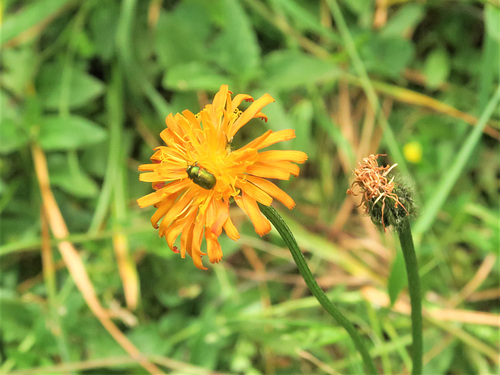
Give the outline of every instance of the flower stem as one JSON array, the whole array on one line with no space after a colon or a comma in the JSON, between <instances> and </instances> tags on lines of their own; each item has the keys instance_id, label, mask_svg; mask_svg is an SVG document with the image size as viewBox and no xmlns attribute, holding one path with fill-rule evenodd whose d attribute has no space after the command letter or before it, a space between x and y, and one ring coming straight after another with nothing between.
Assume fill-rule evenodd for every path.
<instances>
[{"instance_id":1,"label":"flower stem","mask_svg":"<svg viewBox=\"0 0 500 375\"><path fill-rule=\"evenodd\" d=\"M377 374L376 368L367 350L362 338L351 323L333 304L324 293L315 280L297 243L291 231L283 219L273 207L261 205L259 202L260 211L267 217L277 230L289 248L293 258L307 286L311 292L316 298L322 306L349 334L355 346L362 358L365 366L366 371L370 374Z\"/></svg>"},{"instance_id":2,"label":"flower stem","mask_svg":"<svg viewBox=\"0 0 500 375\"><path fill-rule=\"evenodd\" d=\"M422 373L422 353L423 349L422 326L422 313L420 285L417 260L412 237L411 228L409 222L408 217L405 217L398 229L399 240L401 245L406 266L411 306L412 332L412 353L413 365L412 374L417 375Z\"/></svg>"}]
</instances>

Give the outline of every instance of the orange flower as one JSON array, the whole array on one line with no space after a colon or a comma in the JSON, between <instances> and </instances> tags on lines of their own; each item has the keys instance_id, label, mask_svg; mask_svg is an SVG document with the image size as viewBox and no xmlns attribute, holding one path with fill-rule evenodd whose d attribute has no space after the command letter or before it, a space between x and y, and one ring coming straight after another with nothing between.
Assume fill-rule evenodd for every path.
<instances>
[{"instance_id":1,"label":"orange flower","mask_svg":"<svg viewBox=\"0 0 500 375\"><path fill-rule=\"evenodd\" d=\"M238 94L233 99L227 85L222 85L213 102L196 115L187 110L175 115L169 114L166 119L167 128L159 134L167 146L159 146L151 158L152 164L144 164L139 167L141 181L150 182L156 191L137 200L140 207L154 205L157 209L151 219L152 225L159 230L159 235L165 237L170 249L179 252L174 244L180 234L180 254L183 259L187 251L197 268L204 269L201 257L207 254L200 249L204 235L209 261L215 263L222 259L222 251L218 239L223 230L234 241L240 237L229 215L230 197L249 216L258 234L262 236L270 231L271 224L260 212L257 202L269 206L275 198L291 210L296 205L291 197L266 178L286 180L299 174L299 167L295 163L305 163L308 155L299 151L258 151L269 146L295 137L294 130L268 131L245 146L237 150L231 150L231 143L236 132L253 118L268 119L260 110L275 100L267 93L255 101L243 112L237 108L244 101L254 101L250 95Z\"/></svg>"}]
</instances>

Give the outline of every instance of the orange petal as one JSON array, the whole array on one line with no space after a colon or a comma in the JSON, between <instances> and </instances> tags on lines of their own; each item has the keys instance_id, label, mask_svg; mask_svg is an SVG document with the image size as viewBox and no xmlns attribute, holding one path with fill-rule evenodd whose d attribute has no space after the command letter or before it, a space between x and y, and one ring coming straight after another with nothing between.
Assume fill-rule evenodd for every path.
<instances>
[{"instance_id":1,"label":"orange petal","mask_svg":"<svg viewBox=\"0 0 500 375\"><path fill-rule=\"evenodd\" d=\"M284 204L287 208L292 209L294 208L295 204L294 200L285 192L273 183L265 179L248 175L246 177L248 181L255 185L264 191L272 197Z\"/></svg>"},{"instance_id":2,"label":"orange petal","mask_svg":"<svg viewBox=\"0 0 500 375\"><path fill-rule=\"evenodd\" d=\"M249 197L243 192L242 196L234 196L235 201L238 205L249 217L252 222L254 226L256 233L262 236L268 233L271 229L271 225L269 221L262 215L255 200Z\"/></svg>"},{"instance_id":3,"label":"orange petal","mask_svg":"<svg viewBox=\"0 0 500 375\"><path fill-rule=\"evenodd\" d=\"M138 167L138 171L142 172L145 171L152 171L158 168L158 164L143 164Z\"/></svg>"},{"instance_id":4,"label":"orange petal","mask_svg":"<svg viewBox=\"0 0 500 375\"><path fill-rule=\"evenodd\" d=\"M268 121L268 117L264 114L261 112L256 113L253 117L254 118L258 118L264 120L264 122L267 122Z\"/></svg>"},{"instance_id":5,"label":"orange petal","mask_svg":"<svg viewBox=\"0 0 500 375\"><path fill-rule=\"evenodd\" d=\"M253 99L250 95L244 94L237 94L232 100L231 107L227 110L231 113L235 111L243 101L253 101Z\"/></svg>"},{"instance_id":6,"label":"orange petal","mask_svg":"<svg viewBox=\"0 0 500 375\"><path fill-rule=\"evenodd\" d=\"M233 240L236 241L240 238L239 232L238 231L232 222L231 218L228 216L226 221L224 224L224 230L227 236Z\"/></svg>"},{"instance_id":7,"label":"orange petal","mask_svg":"<svg viewBox=\"0 0 500 375\"><path fill-rule=\"evenodd\" d=\"M157 203L163 199L165 195L162 191L163 190L159 190L157 191L149 194L138 199L137 200L138 205L142 208L147 207L153 205Z\"/></svg>"},{"instance_id":8,"label":"orange petal","mask_svg":"<svg viewBox=\"0 0 500 375\"><path fill-rule=\"evenodd\" d=\"M179 192L192 186L192 182L189 178L184 178L184 179L172 182L162 188L163 193L167 195L168 195Z\"/></svg>"},{"instance_id":9,"label":"orange petal","mask_svg":"<svg viewBox=\"0 0 500 375\"><path fill-rule=\"evenodd\" d=\"M166 214L159 227L159 235L163 236L168 226L179 216L185 212L190 208L194 198L192 192L188 190L188 191L181 196Z\"/></svg>"},{"instance_id":10,"label":"orange petal","mask_svg":"<svg viewBox=\"0 0 500 375\"><path fill-rule=\"evenodd\" d=\"M166 199L162 201L158 204L158 208L151 218L151 223L154 228L158 229L158 222L161 218L165 216L165 215L172 206L177 198L178 194L172 194Z\"/></svg>"},{"instance_id":11,"label":"orange petal","mask_svg":"<svg viewBox=\"0 0 500 375\"><path fill-rule=\"evenodd\" d=\"M205 222L203 215L198 215L194 223L194 228L193 230L191 254L194 263L197 268L206 270L202 263L202 256L206 254L201 251L201 247L203 231Z\"/></svg>"},{"instance_id":12,"label":"orange petal","mask_svg":"<svg viewBox=\"0 0 500 375\"><path fill-rule=\"evenodd\" d=\"M145 182L154 182L161 181L165 180L165 176L164 176L156 171L153 172L143 173L139 175L139 180Z\"/></svg>"},{"instance_id":13,"label":"orange petal","mask_svg":"<svg viewBox=\"0 0 500 375\"><path fill-rule=\"evenodd\" d=\"M207 245L207 252L209 259L211 263L217 263L221 260L223 255L220 244L218 241L218 237L211 232L207 230L205 230L205 237Z\"/></svg>"},{"instance_id":14,"label":"orange petal","mask_svg":"<svg viewBox=\"0 0 500 375\"><path fill-rule=\"evenodd\" d=\"M181 236L181 244L180 253L182 258L185 258L186 252L190 255L191 255L193 231L194 227L194 222L193 222L189 224L188 224L186 228L182 231Z\"/></svg>"},{"instance_id":15,"label":"orange petal","mask_svg":"<svg viewBox=\"0 0 500 375\"><path fill-rule=\"evenodd\" d=\"M219 125L219 121L225 107L228 94L229 90L228 89L228 85L223 84L218 91L214 97L210 110L210 115L212 119L217 121L215 125Z\"/></svg>"},{"instance_id":16,"label":"orange petal","mask_svg":"<svg viewBox=\"0 0 500 375\"><path fill-rule=\"evenodd\" d=\"M291 140L291 139L295 138L295 130L291 129L285 129L287 130L282 130L275 132L274 132L267 138L265 140L262 144L259 145L258 149L261 149L277 143L283 141Z\"/></svg>"},{"instance_id":17,"label":"orange petal","mask_svg":"<svg viewBox=\"0 0 500 375\"><path fill-rule=\"evenodd\" d=\"M287 150L274 150L268 151L260 152L258 158L259 162L266 162L287 161L302 164L307 160L307 154L301 151Z\"/></svg>"},{"instance_id":18,"label":"orange petal","mask_svg":"<svg viewBox=\"0 0 500 375\"><path fill-rule=\"evenodd\" d=\"M288 180L292 172L296 172L299 168L295 164L289 163L291 165L277 167L277 163L256 163L249 166L246 170L247 174L265 178L277 179L282 180Z\"/></svg>"},{"instance_id":19,"label":"orange petal","mask_svg":"<svg viewBox=\"0 0 500 375\"><path fill-rule=\"evenodd\" d=\"M190 111L188 110L184 110L182 113L193 128L201 129L201 127L199 124L199 122L195 115Z\"/></svg>"},{"instance_id":20,"label":"orange petal","mask_svg":"<svg viewBox=\"0 0 500 375\"><path fill-rule=\"evenodd\" d=\"M243 150L252 148L257 149L263 148L261 145L266 141L269 136L273 133L272 130L269 130L263 134L246 145L237 150L237 151L241 151Z\"/></svg>"},{"instance_id":21,"label":"orange petal","mask_svg":"<svg viewBox=\"0 0 500 375\"><path fill-rule=\"evenodd\" d=\"M243 126L247 123L258 114L263 107L275 101L270 95L266 93L260 98L253 102L234 123L229 132L228 137L229 139L233 138L237 131Z\"/></svg>"},{"instance_id":22,"label":"orange petal","mask_svg":"<svg viewBox=\"0 0 500 375\"><path fill-rule=\"evenodd\" d=\"M299 166L288 161L276 161L268 163L264 163L259 161L248 167L246 171L247 173L262 177L266 177L259 174L253 173L253 171L260 171L261 173L272 172L281 175L283 171L288 174L288 177L284 178L286 180L290 179L290 175L298 176L300 172ZM273 177L272 174L267 178L275 178L279 180L282 178L277 177Z\"/></svg>"},{"instance_id":23,"label":"orange petal","mask_svg":"<svg viewBox=\"0 0 500 375\"><path fill-rule=\"evenodd\" d=\"M216 205L215 212L216 215L214 220L210 221L207 212L207 224L210 228L209 230L213 232L217 237L221 234L223 227L227 220L229 216L229 205L220 201L214 201L212 202L218 202L213 205Z\"/></svg>"},{"instance_id":24,"label":"orange petal","mask_svg":"<svg viewBox=\"0 0 500 375\"><path fill-rule=\"evenodd\" d=\"M270 206L272 202L272 197L254 184L243 182L245 181L241 181L237 182L236 187L240 189L253 199L267 206Z\"/></svg>"},{"instance_id":25,"label":"orange petal","mask_svg":"<svg viewBox=\"0 0 500 375\"><path fill-rule=\"evenodd\" d=\"M188 230L190 223L192 223L196 215L197 211L195 207L191 207L190 211L186 214L183 218L174 220L174 222L166 229L165 236L168 245L172 250L174 245L175 241L179 235L183 230Z\"/></svg>"}]
</instances>

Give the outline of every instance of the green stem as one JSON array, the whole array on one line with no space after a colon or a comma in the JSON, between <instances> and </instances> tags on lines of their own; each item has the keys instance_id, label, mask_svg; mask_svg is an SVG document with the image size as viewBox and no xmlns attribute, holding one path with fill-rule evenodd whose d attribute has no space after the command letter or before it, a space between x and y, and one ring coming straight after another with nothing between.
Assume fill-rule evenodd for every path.
<instances>
[{"instance_id":1,"label":"green stem","mask_svg":"<svg viewBox=\"0 0 500 375\"><path fill-rule=\"evenodd\" d=\"M417 260L412 237L411 229L408 218L406 216L401 225L398 229L398 233L403 253L406 266L411 306L412 332L413 343L412 346L412 354L413 364L412 375L422 374L422 353L423 349L422 326L422 313L420 285Z\"/></svg>"},{"instance_id":2,"label":"green stem","mask_svg":"<svg viewBox=\"0 0 500 375\"><path fill-rule=\"evenodd\" d=\"M259 204L260 210L267 217L277 230L289 248L293 258L307 286L311 292L316 298L322 306L349 334L356 348L362 357L366 371L370 374L376 374L378 373L365 345L362 338L351 323L333 304L318 285L312 274L300 249L291 231L283 219L273 207L263 205Z\"/></svg>"}]
</instances>

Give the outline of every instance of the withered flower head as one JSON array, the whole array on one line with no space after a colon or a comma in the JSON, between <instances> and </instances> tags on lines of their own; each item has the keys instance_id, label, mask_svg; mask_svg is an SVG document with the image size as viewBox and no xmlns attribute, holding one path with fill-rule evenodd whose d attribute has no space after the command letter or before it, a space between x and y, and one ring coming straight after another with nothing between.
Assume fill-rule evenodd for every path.
<instances>
[{"instance_id":1,"label":"withered flower head","mask_svg":"<svg viewBox=\"0 0 500 375\"><path fill-rule=\"evenodd\" d=\"M389 178L389 174L398 164L383 167L378 165L377 157L386 155L382 154L372 155L368 157L364 158L362 163L358 163L358 167L354 172L356 179L346 193L355 196L362 195L362 199L360 205L364 207L374 223L383 227L385 232L386 226L392 225L397 228L405 216L410 214L413 209L413 202L411 192L409 188L394 181L395 177ZM359 187L360 191L354 192L354 187Z\"/></svg>"}]
</instances>

